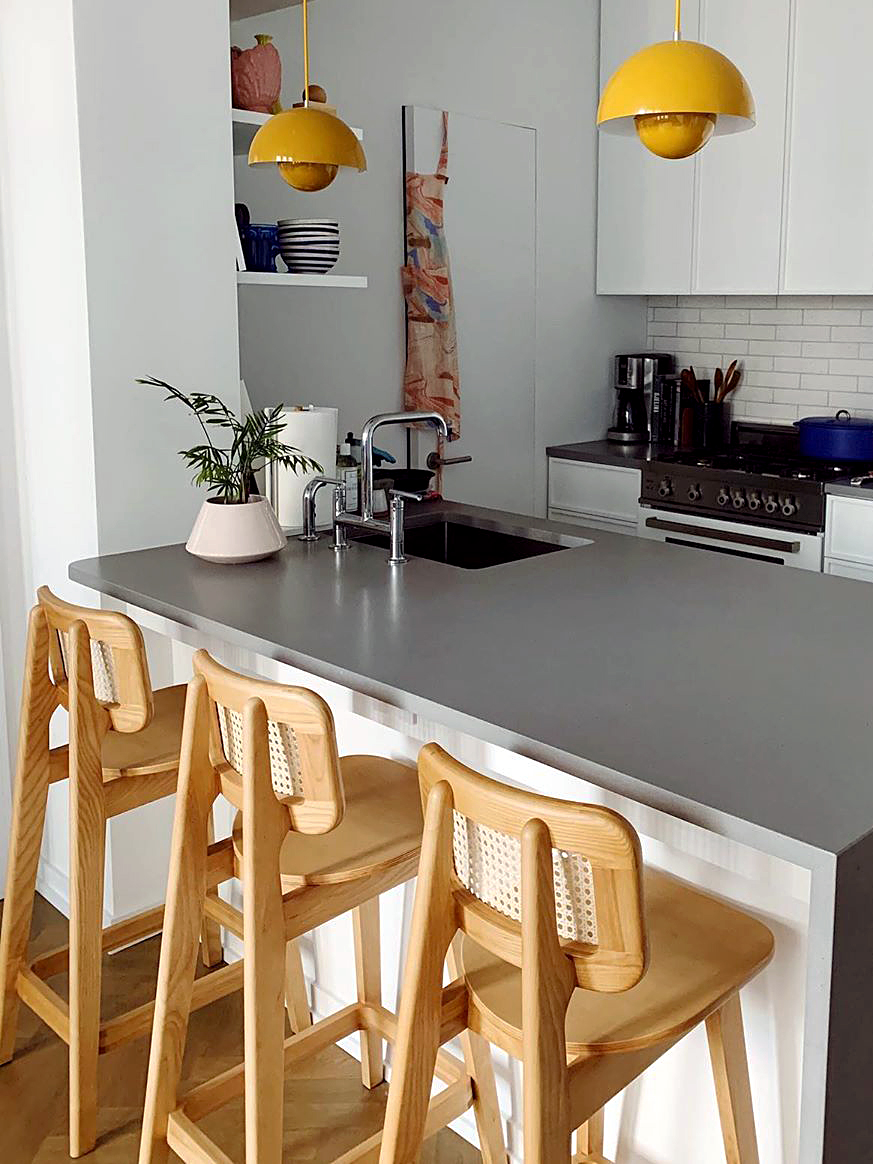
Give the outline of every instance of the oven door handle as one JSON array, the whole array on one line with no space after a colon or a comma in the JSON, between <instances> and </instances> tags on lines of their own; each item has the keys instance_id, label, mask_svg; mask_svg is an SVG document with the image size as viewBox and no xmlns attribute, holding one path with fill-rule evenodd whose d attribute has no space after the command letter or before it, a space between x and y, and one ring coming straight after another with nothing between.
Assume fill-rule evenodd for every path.
<instances>
[{"instance_id":1,"label":"oven door handle","mask_svg":"<svg viewBox=\"0 0 873 1164\"><path fill-rule=\"evenodd\" d=\"M671 521L656 517L646 518L646 526L656 530L693 536L711 540L738 544L754 548L786 553L800 553L801 543L797 541L786 541L741 533L735 531L715 530L707 527L692 525L676 521Z\"/></svg>"}]
</instances>

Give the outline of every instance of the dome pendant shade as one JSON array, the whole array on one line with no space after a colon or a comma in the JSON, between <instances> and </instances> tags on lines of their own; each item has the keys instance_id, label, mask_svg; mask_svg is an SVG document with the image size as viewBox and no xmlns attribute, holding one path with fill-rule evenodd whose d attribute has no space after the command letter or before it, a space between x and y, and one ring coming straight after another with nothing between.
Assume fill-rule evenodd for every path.
<instances>
[{"instance_id":1,"label":"dome pendant shade","mask_svg":"<svg viewBox=\"0 0 873 1164\"><path fill-rule=\"evenodd\" d=\"M282 176L289 185L301 190L311 191L323 189L332 182L341 165L361 171L366 171L366 160L362 146L353 132L341 119L330 113L308 106L304 106L278 113L260 128L253 138L248 155L249 164L277 163Z\"/></svg>"},{"instance_id":2,"label":"dome pendant shade","mask_svg":"<svg viewBox=\"0 0 873 1164\"><path fill-rule=\"evenodd\" d=\"M302 22L304 74L303 105L273 115L256 133L251 143L248 156L248 164L276 163L284 182L298 190L312 192L322 190L331 184L342 166L365 172L367 166L364 151L354 132L333 112L313 107L314 95L326 99L326 94L317 86L310 86L310 78L307 0L302 0Z\"/></svg>"},{"instance_id":3,"label":"dome pendant shade","mask_svg":"<svg viewBox=\"0 0 873 1164\"><path fill-rule=\"evenodd\" d=\"M752 94L742 74L727 57L713 48L697 42L674 40L651 45L632 56L618 69L604 88L596 120L601 130L608 133L630 135L638 133L642 142L653 152L665 158L687 157L699 150L712 136L739 132L755 125L755 108Z\"/></svg>"}]
</instances>

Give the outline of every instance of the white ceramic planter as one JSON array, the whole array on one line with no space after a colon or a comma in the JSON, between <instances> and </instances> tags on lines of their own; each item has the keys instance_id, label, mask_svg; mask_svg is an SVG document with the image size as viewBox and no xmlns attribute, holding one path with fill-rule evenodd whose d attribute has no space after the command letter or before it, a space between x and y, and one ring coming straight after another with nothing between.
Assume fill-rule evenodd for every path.
<instances>
[{"instance_id":1,"label":"white ceramic planter","mask_svg":"<svg viewBox=\"0 0 873 1164\"><path fill-rule=\"evenodd\" d=\"M256 561L270 556L286 546L286 538L270 503L261 497L251 497L247 504L224 504L214 499L207 499L201 507L186 546L188 552L205 560L226 564L238 564Z\"/></svg>"}]
</instances>

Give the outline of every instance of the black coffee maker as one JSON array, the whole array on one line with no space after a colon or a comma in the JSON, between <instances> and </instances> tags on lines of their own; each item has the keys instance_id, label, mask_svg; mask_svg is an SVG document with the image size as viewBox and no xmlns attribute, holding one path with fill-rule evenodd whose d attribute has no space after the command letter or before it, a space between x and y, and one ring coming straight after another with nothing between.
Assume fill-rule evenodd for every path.
<instances>
[{"instance_id":1,"label":"black coffee maker","mask_svg":"<svg viewBox=\"0 0 873 1164\"><path fill-rule=\"evenodd\" d=\"M650 404L656 376L667 374L673 371L673 357L666 353L648 352L633 354L620 354L615 357L615 376L614 387L617 395L613 425L607 431L607 440L628 444L648 442L649 438L649 426Z\"/></svg>"}]
</instances>

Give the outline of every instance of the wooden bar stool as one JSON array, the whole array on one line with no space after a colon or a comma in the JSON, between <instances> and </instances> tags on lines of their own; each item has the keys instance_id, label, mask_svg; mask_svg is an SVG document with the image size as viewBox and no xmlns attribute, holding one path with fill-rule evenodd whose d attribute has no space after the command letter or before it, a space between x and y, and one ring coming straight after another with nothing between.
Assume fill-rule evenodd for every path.
<instances>
[{"instance_id":1,"label":"wooden bar stool","mask_svg":"<svg viewBox=\"0 0 873 1164\"><path fill-rule=\"evenodd\" d=\"M394 1039L397 1019L381 1005L379 895L416 875L423 827L418 779L414 767L376 756L338 756L333 719L328 705L312 691L236 675L198 651L187 698L172 853L139 1163L165 1162L169 1147L188 1164L230 1164L227 1156L198 1125L198 1120L244 1092L246 1164L277 1164L282 1160L284 1068L360 1030L362 1039L362 1082L371 1089L383 1080L382 1039ZM196 963L197 939L204 911L243 938L245 1061L180 1096L178 1091ZM358 1002L284 1040L282 1000L285 942L353 909ZM422 1137L431 1134L473 1105L491 1164L505 1161L491 1065L471 1043L466 1065L444 1053L431 1065L449 1085L423 1110ZM214 801L221 792L238 810L232 838L209 845L206 827ZM243 912L207 894L211 888L233 876L243 879ZM343 1163L378 1160L379 1133L340 1157ZM459 1030L451 1014L442 1033L449 1039Z\"/></svg>"},{"instance_id":2,"label":"wooden bar stool","mask_svg":"<svg viewBox=\"0 0 873 1164\"><path fill-rule=\"evenodd\" d=\"M756 1164L758 1157L738 990L769 962L773 948L772 933L755 919L642 864L638 837L628 821L605 808L551 799L494 782L465 767L432 743L423 749L418 763L422 793L428 805L380 1164L410 1164L419 1158L435 1059L444 1040L447 1012L457 1016L473 1031L523 1062L525 1164L570 1162L572 1129L580 1128L575 1160L603 1164L601 1108L698 1023L706 1024L727 1160L732 1164ZM461 931L457 981L442 989L443 962L457 931Z\"/></svg>"},{"instance_id":3,"label":"wooden bar stool","mask_svg":"<svg viewBox=\"0 0 873 1164\"><path fill-rule=\"evenodd\" d=\"M100 1023L101 955L160 931L164 909L153 909L103 930L103 904L105 833L107 819L174 793L176 787L185 686L152 691L142 635L136 624L123 614L68 605L43 587L29 618L8 873L0 939L0 1064L13 1057L20 1000L69 1045L70 1154L75 1158L93 1149L96 1139L98 1055L149 1031L154 1005L149 1004ZM27 963L27 950L49 784L69 778L70 866L70 943ZM239 967L223 967L199 981L195 1005L200 1006L241 986ZM58 706L69 711L69 745L49 749L49 723ZM203 931L203 960L210 967L221 960L218 928L212 921ZM45 980L69 969L69 1001L58 995Z\"/></svg>"}]
</instances>

